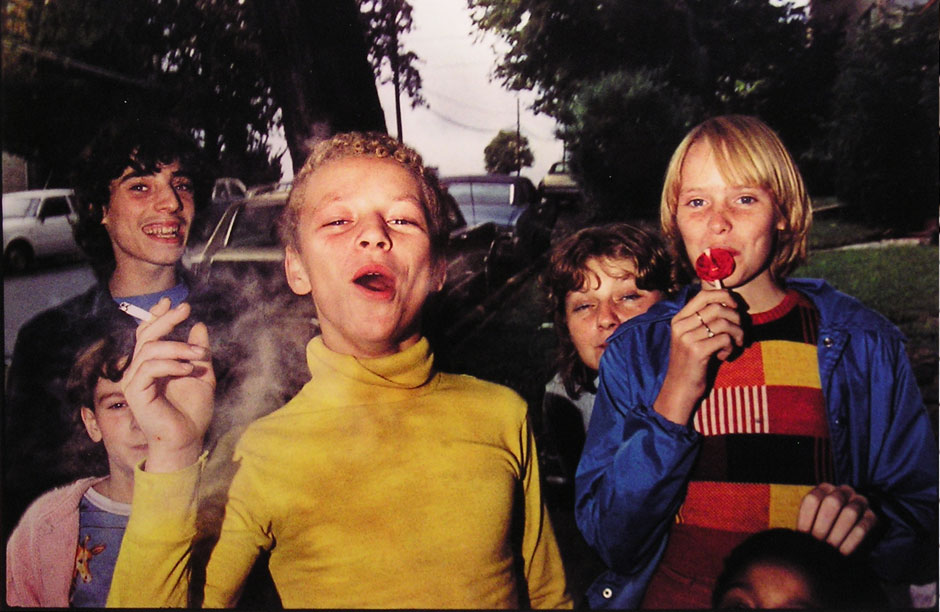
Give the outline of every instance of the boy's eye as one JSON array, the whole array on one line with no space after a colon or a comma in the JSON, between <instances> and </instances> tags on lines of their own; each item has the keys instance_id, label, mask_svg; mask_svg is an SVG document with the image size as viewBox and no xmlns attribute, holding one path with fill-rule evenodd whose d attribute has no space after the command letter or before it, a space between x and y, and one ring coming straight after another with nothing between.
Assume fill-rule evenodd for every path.
<instances>
[{"instance_id":1,"label":"boy's eye","mask_svg":"<svg viewBox=\"0 0 940 612\"><path fill-rule=\"evenodd\" d=\"M410 219L404 218L396 218L390 220L388 224L395 225L415 225L416 223Z\"/></svg>"},{"instance_id":2,"label":"boy's eye","mask_svg":"<svg viewBox=\"0 0 940 612\"><path fill-rule=\"evenodd\" d=\"M348 223L348 221L344 219L337 219L335 220L329 221L325 223L324 222L324 226L342 226Z\"/></svg>"},{"instance_id":3,"label":"boy's eye","mask_svg":"<svg viewBox=\"0 0 940 612\"><path fill-rule=\"evenodd\" d=\"M576 313L579 312L583 312L591 308L593 306L589 303L582 303L584 304L580 304L573 307L572 312Z\"/></svg>"},{"instance_id":4,"label":"boy's eye","mask_svg":"<svg viewBox=\"0 0 940 612\"><path fill-rule=\"evenodd\" d=\"M747 195L739 197L739 202L743 204L752 204L758 201L754 196Z\"/></svg>"},{"instance_id":5,"label":"boy's eye","mask_svg":"<svg viewBox=\"0 0 940 612\"><path fill-rule=\"evenodd\" d=\"M693 198L687 202L687 206L694 208L702 207L705 203L704 199L699 198Z\"/></svg>"},{"instance_id":6,"label":"boy's eye","mask_svg":"<svg viewBox=\"0 0 940 612\"><path fill-rule=\"evenodd\" d=\"M189 192L193 190L193 186L191 181L187 179L182 179L184 180L180 180L174 184L174 188L178 191L182 191Z\"/></svg>"},{"instance_id":7,"label":"boy's eye","mask_svg":"<svg viewBox=\"0 0 940 612\"><path fill-rule=\"evenodd\" d=\"M129 189L133 191L143 192L148 190L148 185L143 182L136 182L129 185Z\"/></svg>"},{"instance_id":8,"label":"boy's eye","mask_svg":"<svg viewBox=\"0 0 940 612\"><path fill-rule=\"evenodd\" d=\"M625 294L620 297L620 300L626 302L636 300L640 298L640 295L637 293L628 293L630 294Z\"/></svg>"},{"instance_id":9,"label":"boy's eye","mask_svg":"<svg viewBox=\"0 0 940 612\"><path fill-rule=\"evenodd\" d=\"M107 405L107 409L112 410L119 410L127 407L127 403L122 400L111 403Z\"/></svg>"}]
</instances>

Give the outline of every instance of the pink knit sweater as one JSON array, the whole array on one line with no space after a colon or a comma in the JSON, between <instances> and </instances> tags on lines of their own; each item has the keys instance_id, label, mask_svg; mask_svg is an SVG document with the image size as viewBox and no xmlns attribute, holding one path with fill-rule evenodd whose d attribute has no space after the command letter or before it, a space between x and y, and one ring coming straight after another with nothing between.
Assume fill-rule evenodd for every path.
<instances>
[{"instance_id":1,"label":"pink knit sweater","mask_svg":"<svg viewBox=\"0 0 940 612\"><path fill-rule=\"evenodd\" d=\"M9 538L6 551L6 604L12 606L39 607L69 607L69 592L73 575L79 526L79 503L86 491L105 477L82 478L70 484L45 493L30 506Z\"/></svg>"}]
</instances>

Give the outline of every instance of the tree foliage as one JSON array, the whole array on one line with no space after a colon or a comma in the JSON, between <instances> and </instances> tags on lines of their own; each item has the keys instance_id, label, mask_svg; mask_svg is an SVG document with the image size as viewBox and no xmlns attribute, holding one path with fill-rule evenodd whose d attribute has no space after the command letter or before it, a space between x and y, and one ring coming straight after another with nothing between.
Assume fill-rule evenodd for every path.
<instances>
[{"instance_id":1,"label":"tree foliage","mask_svg":"<svg viewBox=\"0 0 940 612\"><path fill-rule=\"evenodd\" d=\"M367 38L370 42L369 59L377 79L386 84L397 79L400 88L411 100L412 107L427 104L421 92L422 80L417 64L420 60L414 52L405 50L401 40L401 35L411 31L413 26L411 4L406 0L358 0Z\"/></svg>"},{"instance_id":2,"label":"tree foliage","mask_svg":"<svg viewBox=\"0 0 940 612\"><path fill-rule=\"evenodd\" d=\"M835 88L832 130L832 154L837 163L836 192L846 202L857 206L865 220L882 226L904 230L921 229L926 219L935 218L940 178L937 123L938 91L937 85L938 63L938 7L936 3L928 8L869 19L849 42L840 56L838 81Z\"/></svg>"},{"instance_id":3,"label":"tree foliage","mask_svg":"<svg viewBox=\"0 0 940 612\"><path fill-rule=\"evenodd\" d=\"M501 130L484 149L484 160L487 173L510 174L518 171L525 167L530 167L534 160L527 137L510 130Z\"/></svg>"},{"instance_id":4,"label":"tree foliage","mask_svg":"<svg viewBox=\"0 0 940 612\"><path fill-rule=\"evenodd\" d=\"M839 39L839 30L822 28L789 4L755 0L665 0L657 3L638 0L468 0L475 26L504 38L509 47L494 71L509 89L532 89L537 93L534 109L555 117L572 141L593 142L599 150L618 150L627 157L618 160L620 167L648 167L652 160L638 146L634 151L615 141L633 128L615 126L619 120L636 125L641 116L602 114L608 111L631 112L601 92L630 90L625 80L647 83L635 91L634 103L647 96L666 95L667 107L680 112L669 124L680 125L712 115L732 112L757 114L770 123L797 154L820 147L819 138L826 120L827 98L836 75L831 59ZM600 199L617 196L612 187L615 175L581 165L584 187ZM662 143L666 135L650 134L654 146L674 147L678 140ZM588 99L599 114L583 113ZM660 180L666 166L649 170ZM612 210L616 203L611 200L597 203ZM657 123L666 118L657 114Z\"/></svg>"},{"instance_id":5,"label":"tree foliage","mask_svg":"<svg viewBox=\"0 0 940 612\"><path fill-rule=\"evenodd\" d=\"M203 0L154 0L125 3L103 0L62 0L47 2L17 2L3 23L4 102L3 107L4 149L47 164L53 182L62 182L73 159L101 124L112 118L157 115L176 117L199 137L221 173L239 175L249 181L279 177L278 160L271 160L266 134L276 123L277 106L257 60L260 52L254 28L248 23L244 3Z\"/></svg>"},{"instance_id":6,"label":"tree foliage","mask_svg":"<svg viewBox=\"0 0 940 612\"><path fill-rule=\"evenodd\" d=\"M280 176L280 161L273 158L268 134L283 126L295 163L302 163L310 139L349 129L386 129L367 56L368 48L358 16L358 0L337 0L322 4L290 0L138 0L129 3L116 0L10 0L4 3L3 36L4 96L2 114L4 149L46 166L40 182L64 184L72 160L105 121L120 117L167 116L174 117L202 141L219 174L237 176L249 183L273 181Z\"/></svg>"},{"instance_id":7,"label":"tree foliage","mask_svg":"<svg viewBox=\"0 0 940 612\"><path fill-rule=\"evenodd\" d=\"M658 209L664 171L675 145L690 127L698 113L693 101L664 82L657 72L642 70L637 72L624 71L615 73L585 85L575 95L572 105L572 139L569 146L571 165L581 177L599 220L621 220L652 216Z\"/></svg>"}]
</instances>

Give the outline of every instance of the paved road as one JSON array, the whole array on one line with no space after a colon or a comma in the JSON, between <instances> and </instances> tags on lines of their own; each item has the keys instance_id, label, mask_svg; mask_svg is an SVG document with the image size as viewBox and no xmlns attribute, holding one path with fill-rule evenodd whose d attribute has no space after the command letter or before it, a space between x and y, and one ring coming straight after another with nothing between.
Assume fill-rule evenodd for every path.
<instances>
[{"instance_id":1,"label":"paved road","mask_svg":"<svg viewBox=\"0 0 940 612\"><path fill-rule=\"evenodd\" d=\"M94 283L94 276L88 264L73 264L54 267L44 267L36 269L26 275L8 276L4 275L4 355L6 363L11 356L17 332L23 323L39 312L82 292Z\"/></svg>"}]
</instances>

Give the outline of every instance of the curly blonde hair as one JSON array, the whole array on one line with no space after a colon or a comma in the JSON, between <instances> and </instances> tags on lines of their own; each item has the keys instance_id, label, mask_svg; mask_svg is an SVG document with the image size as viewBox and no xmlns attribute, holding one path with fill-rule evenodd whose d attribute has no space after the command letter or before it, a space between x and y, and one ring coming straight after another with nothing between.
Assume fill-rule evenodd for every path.
<instances>
[{"instance_id":1,"label":"curly blonde hair","mask_svg":"<svg viewBox=\"0 0 940 612\"><path fill-rule=\"evenodd\" d=\"M299 222L304 203L306 187L310 177L316 170L333 161L351 157L369 157L394 160L412 173L419 187L421 202L428 225L432 254L436 257L442 254L448 238L448 217L442 205L441 189L434 171L425 166L420 155L412 148L383 133L377 132L349 132L336 134L331 138L317 144L294 179L292 188L279 227L281 241L286 246L299 250Z\"/></svg>"},{"instance_id":2,"label":"curly blonde hair","mask_svg":"<svg viewBox=\"0 0 940 612\"><path fill-rule=\"evenodd\" d=\"M661 199L661 225L677 267L684 273L694 278L693 268L685 250L676 222L682 164L692 145L701 142L706 143L715 156L717 165L724 179L734 184L761 187L772 194L776 216L784 221L784 228L776 232L770 270L775 280L783 279L806 260L808 234L812 219L811 202L800 173L794 161L776 133L758 118L744 115L728 115L711 118L698 125L687 134L674 153L668 166Z\"/></svg>"}]
</instances>

